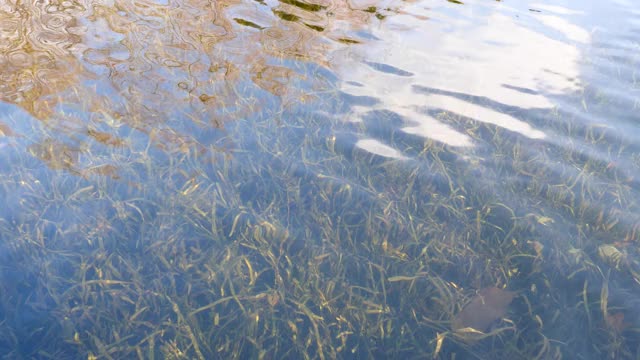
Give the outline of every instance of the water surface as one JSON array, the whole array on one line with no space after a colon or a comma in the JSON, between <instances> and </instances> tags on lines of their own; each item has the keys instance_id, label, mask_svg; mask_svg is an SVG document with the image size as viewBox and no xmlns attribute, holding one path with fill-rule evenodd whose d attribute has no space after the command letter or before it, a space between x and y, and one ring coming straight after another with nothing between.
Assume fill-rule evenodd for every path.
<instances>
[{"instance_id":1,"label":"water surface","mask_svg":"<svg viewBox=\"0 0 640 360\"><path fill-rule=\"evenodd\" d=\"M640 261L637 244L640 240L640 171L639 84L640 8L631 1L371 1L196 1L78 1L3 2L0 6L0 200L0 353L7 358L401 358L635 358L638 348ZM464 319L474 319L474 308L498 314L469 321L466 331Z\"/></svg>"}]
</instances>

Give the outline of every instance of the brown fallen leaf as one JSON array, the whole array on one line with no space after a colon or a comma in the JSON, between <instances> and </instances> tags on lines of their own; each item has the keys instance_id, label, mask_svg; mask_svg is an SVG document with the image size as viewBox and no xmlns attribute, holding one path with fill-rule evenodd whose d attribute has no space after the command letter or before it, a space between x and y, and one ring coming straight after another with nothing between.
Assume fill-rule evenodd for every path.
<instances>
[{"instance_id":1,"label":"brown fallen leaf","mask_svg":"<svg viewBox=\"0 0 640 360\"><path fill-rule=\"evenodd\" d=\"M272 293L267 296L267 300L269 304L271 307L275 307L279 302L280 300L279 296L277 292L273 292L275 293Z\"/></svg>"},{"instance_id":2,"label":"brown fallen leaf","mask_svg":"<svg viewBox=\"0 0 640 360\"><path fill-rule=\"evenodd\" d=\"M509 306L516 294L516 292L500 289L496 287L489 287L480 290L476 296L455 316L452 322L452 329L455 331L466 328L472 328L479 331L486 332L495 321L501 319L506 313Z\"/></svg>"},{"instance_id":3,"label":"brown fallen leaf","mask_svg":"<svg viewBox=\"0 0 640 360\"><path fill-rule=\"evenodd\" d=\"M543 254L544 246L543 244L537 241L528 241L528 243L532 246L536 253L536 258L542 258Z\"/></svg>"},{"instance_id":4,"label":"brown fallen leaf","mask_svg":"<svg viewBox=\"0 0 640 360\"><path fill-rule=\"evenodd\" d=\"M120 177L117 173L117 167L109 164L106 164L97 166L85 169L81 171L81 174L86 177L92 174L103 176L108 176L116 180L120 179Z\"/></svg>"},{"instance_id":5,"label":"brown fallen leaf","mask_svg":"<svg viewBox=\"0 0 640 360\"><path fill-rule=\"evenodd\" d=\"M605 322L608 328L617 334L620 334L630 326L630 324L624 321L624 314L621 312L613 314L607 314L605 318Z\"/></svg>"}]
</instances>

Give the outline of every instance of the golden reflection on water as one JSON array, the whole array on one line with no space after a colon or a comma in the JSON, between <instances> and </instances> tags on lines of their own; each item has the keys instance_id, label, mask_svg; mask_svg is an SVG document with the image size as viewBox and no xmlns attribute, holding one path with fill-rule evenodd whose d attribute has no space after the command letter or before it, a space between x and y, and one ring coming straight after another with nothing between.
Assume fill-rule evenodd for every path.
<instances>
[{"instance_id":1,"label":"golden reflection on water","mask_svg":"<svg viewBox=\"0 0 640 360\"><path fill-rule=\"evenodd\" d=\"M68 50L81 41L81 37L75 32L77 24L76 19L64 10L56 12L54 7L39 3L30 6L29 11L16 5L5 3L0 8L0 32L2 40L0 44L0 100L18 105L37 118L44 119L52 115L59 92L70 89L78 83L83 72L80 62Z\"/></svg>"},{"instance_id":2,"label":"golden reflection on water","mask_svg":"<svg viewBox=\"0 0 640 360\"><path fill-rule=\"evenodd\" d=\"M185 152L202 153L205 146L174 123L179 119L201 128L223 128L225 123L259 114L273 95L283 106L313 99L312 93L325 90L328 85L304 69L305 62L329 67L331 50L363 42L353 36L353 31L374 18L377 13L370 3L359 6L346 1L261 1L253 2L233 0L211 2L196 0L166 1L79 1L3 2L0 8L0 101L18 106L37 119L65 135L77 135L81 142L96 142L106 146L121 146L127 143L117 131L123 125L145 134L160 148L176 147ZM78 168L73 157L63 160L44 155L38 157L52 168ZM51 137L45 136L42 144L32 148L51 149ZM308 87L300 90L292 83L304 80Z\"/></svg>"},{"instance_id":3,"label":"golden reflection on water","mask_svg":"<svg viewBox=\"0 0 640 360\"><path fill-rule=\"evenodd\" d=\"M358 1L209 1L192 0L170 1L40 1L32 3L9 2L1 5L0 100L22 107L34 117L67 134L76 133L107 146L127 144L116 131L123 124L144 134L159 148L204 155L208 145L182 128L185 122L202 129L223 129L225 123L261 114L277 100L282 108L314 99L314 94L337 88L307 68L311 63L334 71L339 77L337 89L347 94L375 98L378 105L352 106L352 122L374 109L390 110L403 118L406 133L459 147L473 147L473 137L426 113L428 109L438 109L476 121L488 123L536 140L547 136L525 120L465 97L478 96L501 106L513 106L524 109L553 107L549 95L579 90L577 63L580 53L575 43L589 43L589 33L562 16L581 16L562 7L535 3L545 13L528 11L522 4L504 5L466 4L462 11L450 16L446 9L454 5L432 1L403 3L401 9L390 2ZM407 157L377 139L364 139L357 146L376 154L402 159ZM82 115L72 116L60 108L78 111L92 121L90 128Z\"/></svg>"},{"instance_id":4,"label":"golden reflection on water","mask_svg":"<svg viewBox=\"0 0 640 360\"><path fill-rule=\"evenodd\" d=\"M1 52L3 88L0 96L3 101L20 105L41 120L49 116L56 103L73 101L63 91L91 90L83 81L108 78L113 92L110 97L122 96L130 106L138 105L148 112L160 114L167 100L187 103L192 106L213 105L210 101L215 98L215 105L233 104L235 95L229 87L238 86L237 82L250 78L271 93L280 93L294 70L267 64L270 57L278 58L289 57L327 65L326 52L337 45L327 40L346 38L343 29L369 20L372 13L351 8L348 3L311 3L288 1L271 5L236 1L182 1L163 4L152 1L140 1L64 2L64 6L46 0L34 4L10 3L2 5L0 30L2 34ZM274 13L286 13L296 17L296 22L282 20ZM53 102L44 107L45 98L55 94L61 95ZM89 104L91 99L82 99Z\"/></svg>"}]
</instances>

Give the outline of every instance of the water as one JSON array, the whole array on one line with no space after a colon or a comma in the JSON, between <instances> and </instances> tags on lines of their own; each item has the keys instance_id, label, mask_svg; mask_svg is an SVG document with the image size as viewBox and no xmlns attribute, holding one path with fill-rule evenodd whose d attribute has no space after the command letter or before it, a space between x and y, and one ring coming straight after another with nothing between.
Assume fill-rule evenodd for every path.
<instances>
[{"instance_id":1,"label":"water","mask_svg":"<svg viewBox=\"0 0 640 360\"><path fill-rule=\"evenodd\" d=\"M378 1L79 1L0 2L0 200L0 355L4 358L400 358L637 358L639 344L640 218L639 78L640 8L631 1L596 2Z\"/></svg>"}]
</instances>

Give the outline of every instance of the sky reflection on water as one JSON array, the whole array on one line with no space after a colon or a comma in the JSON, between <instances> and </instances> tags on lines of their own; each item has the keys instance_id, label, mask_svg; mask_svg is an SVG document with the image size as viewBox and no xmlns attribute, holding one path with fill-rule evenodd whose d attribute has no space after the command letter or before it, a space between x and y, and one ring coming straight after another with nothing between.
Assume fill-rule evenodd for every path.
<instances>
[{"instance_id":1,"label":"sky reflection on water","mask_svg":"<svg viewBox=\"0 0 640 360\"><path fill-rule=\"evenodd\" d=\"M448 112L477 121L490 123L533 139L545 139L544 129L537 129L525 119L519 119L497 107L517 107L521 109L550 108L554 106L551 96L576 92L581 89L579 63L581 49L590 39L587 31L560 16L571 10L560 7L544 7L545 15L529 11L527 4L468 4L464 10L450 15L448 6L440 2L429 3L411 3L398 15L372 29L372 34L380 40L372 41L365 47L345 49L342 59L336 62L343 81L342 89L347 93L362 96L370 96L380 100L376 107L402 114L407 123L406 132L455 146L472 146L473 142L466 134L458 132L439 120L424 114L430 109ZM387 64L411 75L405 76L373 69L361 63L374 62ZM426 87L438 91L433 93L415 90ZM481 103L464 99L479 96ZM360 111L366 112L370 110L366 107Z\"/></svg>"}]
</instances>

